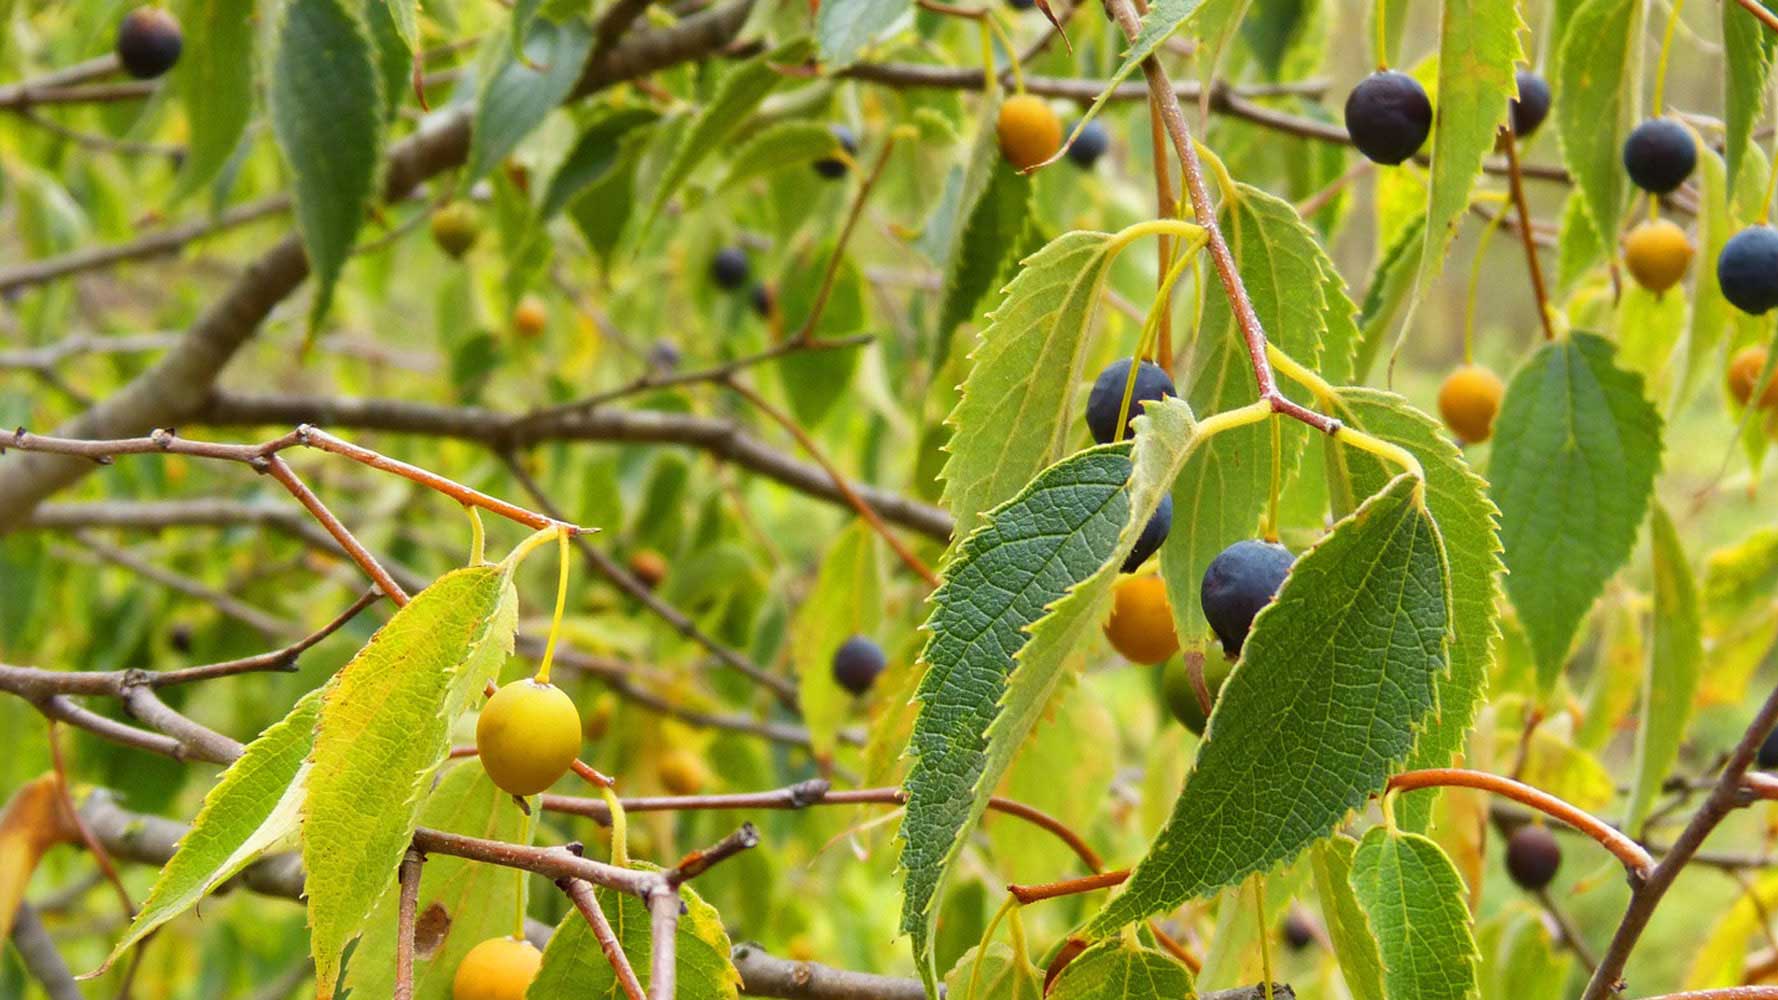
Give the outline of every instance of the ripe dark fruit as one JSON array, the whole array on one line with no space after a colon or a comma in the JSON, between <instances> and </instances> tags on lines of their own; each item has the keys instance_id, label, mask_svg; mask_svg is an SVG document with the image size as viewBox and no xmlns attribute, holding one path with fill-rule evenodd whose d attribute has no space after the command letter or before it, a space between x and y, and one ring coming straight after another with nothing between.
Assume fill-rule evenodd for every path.
<instances>
[{"instance_id":1,"label":"ripe dark fruit","mask_svg":"<svg viewBox=\"0 0 1778 1000\"><path fill-rule=\"evenodd\" d=\"M1728 390L1741 407L1748 406L1767 361L1767 351L1763 346L1751 345L1740 350L1730 360L1727 375ZM1761 395L1759 408L1767 409L1778 408L1778 374L1774 374Z\"/></svg>"},{"instance_id":2,"label":"ripe dark fruit","mask_svg":"<svg viewBox=\"0 0 1778 1000\"><path fill-rule=\"evenodd\" d=\"M848 160L836 157L830 157L814 161L813 166L817 173L828 179L839 179L846 175L848 168ZM857 153L858 146L857 139L850 129L841 125L831 125L830 131L837 142L849 157Z\"/></svg>"},{"instance_id":3,"label":"ripe dark fruit","mask_svg":"<svg viewBox=\"0 0 1778 1000\"><path fill-rule=\"evenodd\" d=\"M1164 583L1157 575L1122 578L1115 587L1112 609L1103 627L1107 638L1120 655L1133 662L1143 664L1160 664L1177 651L1178 644Z\"/></svg>"},{"instance_id":4,"label":"ripe dark fruit","mask_svg":"<svg viewBox=\"0 0 1778 1000\"><path fill-rule=\"evenodd\" d=\"M1385 70L1374 73L1358 84L1349 94L1345 106L1345 122L1349 136L1361 153L1374 162L1386 165L1396 165L1413 156L1425 142L1432 124L1432 108L1426 92L1416 80L1406 74Z\"/></svg>"},{"instance_id":5,"label":"ripe dark fruit","mask_svg":"<svg viewBox=\"0 0 1778 1000\"><path fill-rule=\"evenodd\" d=\"M1203 578L1200 594L1202 610L1229 658L1238 657L1255 617L1274 597L1294 562L1294 556L1278 543L1244 539L1228 547L1213 560Z\"/></svg>"},{"instance_id":6,"label":"ripe dark fruit","mask_svg":"<svg viewBox=\"0 0 1778 1000\"><path fill-rule=\"evenodd\" d=\"M1643 122L1633 130L1624 145L1622 159L1629 176L1638 187L1655 194L1666 194L1678 188L1694 170L1697 157L1696 145L1690 132L1678 122L1671 119L1660 118Z\"/></svg>"},{"instance_id":7,"label":"ripe dark fruit","mask_svg":"<svg viewBox=\"0 0 1778 1000\"><path fill-rule=\"evenodd\" d=\"M528 679L512 682L498 689L481 712L476 729L476 743L481 762L495 785L512 795L527 796L542 792L566 773L579 753L582 729L578 711L569 696L559 688Z\"/></svg>"},{"instance_id":8,"label":"ripe dark fruit","mask_svg":"<svg viewBox=\"0 0 1778 1000\"><path fill-rule=\"evenodd\" d=\"M458 201L446 205L433 212L430 221L430 230L435 243L452 258L462 258L478 239L480 229L475 210L469 203Z\"/></svg>"},{"instance_id":9,"label":"ripe dark fruit","mask_svg":"<svg viewBox=\"0 0 1778 1000\"><path fill-rule=\"evenodd\" d=\"M755 313L762 318L769 319L773 313L775 296L770 286L763 283L755 283L751 289L749 295L750 304Z\"/></svg>"},{"instance_id":10,"label":"ripe dark fruit","mask_svg":"<svg viewBox=\"0 0 1778 1000\"><path fill-rule=\"evenodd\" d=\"M1139 535L1120 571L1131 574L1161 547L1170 532L1173 516L1173 502L1170 494L1164 494L1159 504Z\"/></svg>"},{"instance_id":11,"label":"ripe dark fruit","mask_svg":"<svg viewBox=\"0 0 1778 1000\"><path fill-rule=\"evenodd\" d=\"M457 968L452 985L452 1000L522 1000L541 966L542 953L527 941L512 937L498 937L484 940L473 947L464 957Z\"/></svg>"},{"instance_id":12,"label":"ripe dark fruit","mask_svg":"<svg viewBox=\"0 0 1778 1000\"><path fill-rule=\"evenodd\" d=\"M1096 443L1103 444L1113 441L1117 433L1117 420L1129 375L1131 361L1128 357L1118 359L1104 369L1095 380L1086 405L1086 423ZM1139 364L1122 437L1127 440L1133 435L1132 420L1143 411L1141 403L1177 395L1174 383L1164 370L1152 362L1144 360Z\"/></svg>"},{"instance_id":13,"label":"ripe dark fruit","mask_svg":"<svg viewBox=\"0 0 1778 1000\"><path fill-rule=\"evenodd\" d=\"M682 361L682 354L675 344L664 339L655 342L650 348L647 358L650 368L658 372L669 373L677 369Z\"/></svg>"},{"instance_id":14,"label":"ripe dark fruit","mask_svg":"<svg viewBox=\"0 0 1778 1000\"><path fill-rule=\"evenodd\" d=\"M997 121L997 134L1000 150L1007 161L1018 170L1028 170L1049 159L1059 150L1063 136L1060 119L1047 102L1033 95L1021 94L1009 98L1002 104Z\"/></svg>"},{"instance_id":15,"label":"ripe dark fruit","mask_svg":"<svg viewBox=\"0 0 1778 1000\"><path fill-rule=\"evenodd\" d=\"M886 656L881 647L871 639L856 635L847 639L834 653L831 666L833 678L838 685L856 696L861 696L867 693L886 666Z\"/></svg>"},{"instance_id":16,"label":"ripe dark fruit","mask_svg":"<svg viewBox=\"0 0 1778 1000\"><path fill-rule=\"evenodd\" d=\"M1756 762L1760 770L1771 770L1778 769L1778 729L1774 729L1762 743L1757 753Z\"/></svg>"},{"instance_id":17,"label":"ripe dark fruit","mask_svg":"<svg viewBox=\"0 0 1778 1000\"><path fill-rule=\"evenodd\" d=\"M722 289L733 291L743 287L748 281L750 274L750 265L746 252L740 248L731 246L720 249L712 259L710 267L711 280Z\"/></svg>"},{"instance_id":18,"label":"ripe dark fruit","mask_svg":"<svg viewBox=\"0 0 1778 1000\"><path fill-rule=\"evenodd\" d=\"M1520 827L1509 837L1506 848L1506 867L1513 881L1523 888L1532 891L1543 890L1553 881L1561 862L1561 849L1554 835L1544 826L1537 824L1527 824Z\"/></svg>"},{"instance_id":19,"label":"ripe dark fruit","mask_svg":"<svg viewBox=\"0 0 1778 1000\"><path fill-rule=\"evenodd\" d=\"M628 560L628 567L631 573L650 590L657 588L663 581L668 571L668 565L664 556L654 549L642 549L632 553Z\"/></svg>"},{"instance_id":20,"label":"ripe dark fruit","mask_svg":"<svg viewBox=\"0 0 1778 1000\"><path fill-rule=\"evenodd\" d=\"M1740 230L1725 243L1717 262L1718 281L1725 298L1743 312L1755 315L1763 314L1778 304L1778 231L1766 225L1756 225Z\"/></svg>"},{"instance_id":21,"label":"ripe dark fruit","mask_svg":"<svg viewBox=\"0 0 1778 1000\"><path fill-rule=\"evenodd\" d=\"M1068 148L1067 155L1072 162L1084 169L1092 169L1098 160L1109 149L1110 139L1107 129L1097 119L1089 122L1081 129L1080 134Z\"/></svg>"},{"instance_id":22,"label":"ripe dark fruit","mask_svg":"<svg viewBox=\"0 0 1778 1000\"><path fill-rule=\"evenodd\" d=\"M1438 407L1445 424L1461 442L1477 445L1488 440L1505 391L1503 382L1489 369L1476 365L1464 365L1453 371L1441 384L1438 396Z\"/></svg>"},{"instance_id":23,"label":"ripe dark fruit","mask_svg":"<svg viewBox=\"0 0 1778 1000\"><path fill-rule=\"evenodd\" d=\"M1637 282L1646 289L1659 295L1679 282L1688 270L1693 251L1691 243L1681 227L1666 218L1640 222L1625 238L1625 264Z\"/></svg>"},{"instance_id":24,"label":"ripe dark fruit","mask_svg":"<svg viewBox=\"0 0 1778 1000\"><path fill-rule=\"evenodd\" d=\"M182 50L182 33L179 23L171 13L154 7L142 7L128 13L119 24L115 50L121 64L130 75L140 79L156 78L178 63Z\"/></svg>"},{"instance_id":25,"label":"ripe dark fruit","mask_svg":"<svg viewBox=\"0 0 1778 1000\"><path fill-rule=\"evenodd\" d=\"M1189 667L1185 659L1168 660L1162 672L1162 692L1170 713L1190 732L1201 737L1204 733L1208 717L1190 676ZM1226 658L1203 658L1200 654L1195 654L1204 661L1202 667L1203 679L1213 708L1222 686L1232 667Z\"/></svg>"},{"instance_id":26,"label":"ripe dark fruit","mask_svg":"<svg viewBox=\"0 0 1778 1000\"><path fill-rule=\"evenodd\" d=\"M1315 941L1314 927L1308 916L1301 910L1293 906L1287 914L1282 930L1284 939L1288 947L1294 951L1302 951Z\"/></svg>"},{"instance_id":27,"label":"ripe dark fruit","mask_svg":"<svg viewBox=\"0 0 1778 1000\"><path fill-rule=\"evenodd\" d=\"M168 632L169 643L173 650L182 655L190 653L192 648L192 630L188 625L174 625Z\"/></svg>"},{"instance_id":28,"label":"ripe dark fruit","mask_svg":"<svg viewBox=\"0 0 1778 1000\"><path fill-rule=\"evenodd\" d=\"M1551 93L1548 83L1534 71L1520 69L1516 74L1518 96L1510 104L1510 122L1514 135L1521 139L1531 136L1546 119L1551 105Z\"/></svg>"},{"instance_id":29,"label":"ripe dark fruit","mask_svg":"<svg viewBox=\"0 0 1778 1000\"><path fill-rule=\"evenodd\" d=\"M1008 5L1014 9L1019 10L1027 10L1035 8L1035 0L1008 0Z\"/></svg>"}]
</instances>

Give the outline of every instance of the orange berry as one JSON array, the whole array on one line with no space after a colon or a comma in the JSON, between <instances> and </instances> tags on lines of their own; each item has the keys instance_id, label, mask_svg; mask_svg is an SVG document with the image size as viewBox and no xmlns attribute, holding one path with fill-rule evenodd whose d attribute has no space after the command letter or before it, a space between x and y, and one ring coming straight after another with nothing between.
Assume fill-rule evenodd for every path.
<instances>
[{"instance_id":1,"label":"orange berry","mask_svg":"<svg viewBox=\"0 0 1778 1000\"><path fill-rule=\"evenodd\" d=\"M659 586L668 572L668 565L664 556L654 549L643 549L635 552L628 558L628 567L631 573L651 590Z\"/></svg>"},{"instance_id":2,"label":"orange berry","mask_svg":"<svg viewBox=\"0 0 1778 1000\"><path fill-rule=\"evenodd\" d=\"M669 794L677 796L689 796L699 794L708 782L708 772L701 758L691 750L684 748L676 748L665 753L657 762L657 775L663 787Z\"/></svg>"},{"instance_id":3,"label":"orange berry","mask_svg":"<svg viewBox=\"0 0 1778 1000\"><path fill-rule=\"evenodd\" d=\"M542 300L534 296L526 295L515 307L512 319L515 331L523 337L532 338L541 334L547 327L549 316L547 307Z\"/></svg>"},{"instance_id":4,"label":"orange berry","mask_svg":"<svg viewBox=\"0 0 1778 1000\"><path fill-rule=\"evenodd\" d=\"M579 753L582 731L580 717L572 700L560 688L528 679L514 682L498 689L481 712L476 729L476 743L482 765L495 785L512 795L527 796L542 792L567 772Z\"/></svg>"},{"instance_id":5,"label":"orange berry","mask_svg":"<svg viewBox=\"0 0 1778 1000\"><path fill-rule=\"evenodd\" d=\"M1625 264L1639 285L1657 295L1676 285L1687 272L1694 250L1683 229L1668 219L1655 219L1639 223L1625 238Z\"/></svg>"},{"instance_id":6,"label":"orange berry","mask_svg":"<svg viewBox=\"0 0 1778 1000\"><path fill-rule=\"evenodd\" d=\"M998 142L1003 155L1016 169L1025 170L1045 161L1056 154L1062 142L1062 126L1058 115L1045 101L1034 96L1022 94L1008 98L1002 105L997 122Z\"/></svg>"},{"instance_id":7,"label":"orange berry","mask_svg":"<svg viewBox=\"0 0 1778 1000\"><path fill-rule=\"evenodd\" d=\"M1159 576L1148 575L1127 577L1119 581L1114 591L1113 606L1103 628L1113 647L1128 660L1142 664L1157 664L1163 662L1179 648L1164 583Z\"/></svg>"},{"instance_id":8,"label":"orange berry","mask_svg":"<svg viewBox=\"0 0 1778 1000\"><path fill-rule=\"evenodd\" d=\"M1727 380L1729 391L1740 406L1747 406L1767 362L1767 350L1764 346L1752 345L1740 350L1732 357L1728 367ZM1778 408L1778 373L1766 385L1760 401L1760 408Z\"/></svg>"},{"instance_id":9,"label":"orange berry","mask_svg":"<svg viewBox=\"0 0 1778 1000\"><path fill-rule=\"evenodd\" d=\"M1453 371L1442 383L1438 395L1438 408L1445 423L1461 442L1472 444L1484 442L1491 437L1493 423L1498 412L1505 389L1504 384L1492 371L1477 365L1464 365Z\"/></svg>"},{"instance_id":10,"label":"orange berry","mask_svg":"<svg viewBox=\"0 0 1778 1000\"><path fill-rule=\"evenodd\" d=\"M462 959L453 978L452 1000L522 1000L541 966L541 952L527 941L509 936L486 939L474 946Z\"/></svg>"}]
</instances>

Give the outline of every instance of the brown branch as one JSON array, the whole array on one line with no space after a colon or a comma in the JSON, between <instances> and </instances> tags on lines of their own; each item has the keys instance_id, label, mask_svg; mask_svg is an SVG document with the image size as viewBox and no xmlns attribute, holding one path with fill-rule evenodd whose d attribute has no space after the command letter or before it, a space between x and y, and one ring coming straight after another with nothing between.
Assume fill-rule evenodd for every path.
<instances>
[{"instance_id":1,"label":"brown branch","mask_svg":"<svg viewBox=\"0 0 1778 1000\"><path fill-rule=\"evenodd\" d=\"M269 458L266 471L292 494L375 584L377 588L399 607L406 605L410 599L405 591L371 553L352 534L281 458L274 455Z\"/></svg>"},{"instance_id":2,"label":"brown branch","mask_svg":"<svg viewBox=\"0 0 1778 1000\"><path fill-rule=\"evenodd\" d=\"M754 944L738 944L731 950L731 960L742 981L741 990L748 995L783 998L787 1000L926 1000L925 987L917 980L896 978L839 969L811 962L795 961L773 957Z\"/></svg>"},{"instance_id":3,"label":"brown branch","mask_svg":"<svg viewBox=\"0 0 1778 1000\"><path fill-rule=\"evenodd\" d=\"M37 910L29 904L21 902L13 916L11 939L28 974L40 984L49 1000L83 1000L83 995L74 979L71 971L55 946L54 941L38 916Z\"/></svg>"},{"instance_id":4,"label":"brown branch","mask_svg":"<svg viewBox=\"0 0 1778 1000\"><path fill-rule=\"evenodd\" d=\"M1653 859L1643 847L1620 831L1582 809L1546 792L1504 776L1456 768L1435 768L1400 773L1391 778L1387 787L1390 792L1402 792L1435 787L1464 787L1482 790L1511 799L1561 821L1590 836L1622 862L1634 881L1645 877L1654 865Z\"/></svg>"},{"instance_id":5,"label":"brown branch","mask_svg":"<svg viewBox=\"0 0 1778 1000\"><path fill-rule=\"evenodd\" d=\"M667 883L675 888L721 862L758 845L759 839L757 831L751 822L746 822L738 829L711 847L692 851L665 873Z\"/></svg>"},{"instance_id":6,"label":"brown branch","mask_svg":"<svg viewBox=\"0 0 1778 1000\"><path fill-rule=\"evenodd\" d=\"M1122 884L1130 877L1129 869L1120 869L1074 879L1040 884L1008 884L1008 892L1021 904L1025 904L1089 892Z\"/></svg>"},{"instance_id":7,"label":"brown branch","mask_svg":"<svg viewBox=\"0 0 1778 1000\"><path fill-rule=\"evenodd\" d=\"M409 846L398 871L399 896L395 964L395 978L393 986L392 1000L412 1000L414 988L413 976L416 915L422 871L426 857L419 849Z\"/></svg>"},{"instance_id":8,"label":"brown branch","mask_svg":"<svg viewBox=\"0 0 1778 1000\"><path fill-rule=\"evenodd\" d=\"M895 142L894 133L885 136L875 162L854 195L820 282L807 317L793 341L805 347L815 342L815 331L829 301L846 249L870 195L887 167ZM734 380L728 377L724 382L732 385Z\"/></svg>"},{"instance_id":9,"label":"brown branch","mask_svg":"<svg viewBox=\"0 0 1778 1000\"><path fill-rule=\"evenodd\" d=\"M1740 6L1759 20L1770 30L1778 33L1778 15L1767 9L1757 0L1737 0Z\"/></svg>"},{"instance_id":10,"label":"brown branch","mask_svg":"<svg viewBox=\"0 0 1778 1000\"><path fill-rule=\"evenodd\" d=\"M650 1000L674 1000L676 993L676 935L682 902L676 888L661 887L645 897L650 914L651 964Z\"/></svg>"},{"instance_id":11,"label":"brown branch","mask_svg":"<svg viewBox=\"0 0 1778 1000\"><path fill-rule=\"evenodd\" d=\"M629 961L598 900L592 884L577 879L563 879L556 882L588 923L619 984L628 1000L645 1000L643 990Z\"/></svg>"},{"instance_id":12,"label":"brown branch","mask_svg":"<svg viewBox=\"0 0 1778 1000\"><path fill-rule=\"evenodd\" d=\"M288 211L291 204L289 195L275 195L231 208L219 214L170 227L121 244L88 248L0 269L0 293L8 293L78 274L109 267L121 263L177 253L191 243Z\"/></svg>"},{"instance_id":13,"label":"brown branch","mask_svg":"<svg viewBox=\"0 0 1778 1000\"><path fill-rule=\"evenodd\" d=\"M1548 294L1532 233L1532 218L1524 192L1514 131L1510 125L1500 131L1509 168L1509 184L1519 223L1518 230L1526 259L1538 312L1546 340L1555 340L1555 333Z\"/></svg>"},{"instance_id":14,"label":"brown branch","mask_svg":"<svg viewBox=\"0 0 1778 1000\"><path fill-rule=\"evenodd\" d=\"M1643 1000L1778 1000L1778 986L1736 986L1730 987L1675 993L1645 998Z\"/></svg>"}]
</instances>

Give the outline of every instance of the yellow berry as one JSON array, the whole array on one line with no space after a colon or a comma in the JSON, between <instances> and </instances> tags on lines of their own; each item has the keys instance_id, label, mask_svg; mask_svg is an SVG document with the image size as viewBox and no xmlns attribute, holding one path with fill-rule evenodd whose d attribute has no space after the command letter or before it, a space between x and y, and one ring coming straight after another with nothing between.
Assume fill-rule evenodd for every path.
<instances>
[{"instance_id":1,"label":"yellow berry","mask_svg":"<svg viewBox=\"0 0 1778 1000\"><path fill-rule=\"evenodd\" d=\"M1105 634L1115 649L1129 661L1144 664L1160 664L1178 650L1178 644L1164 583L1157 575L1125 577L1115 587L1112 610L1104 625Z\"/></svg>"},{"instance_id":2,"label":"yellow berry","mask_svg":"<svg viewBox=\"0 0 1778 1000\"><path fill-rule=\"evenodd\" d=\"M466 202L453 202L434 211L430 220L431 233L436 244L453 258L461 258L477 241L480 229L474 208Z\"/></svg>"},{"instance_id":3,"label":"yellow berry","mask_svg":"<svg viewBox=\"0 0 1778 1000\"><path fill-rule=\"evenodd\" d=\"M1034 96L1021 94L1007 99L1002 105L997 122L998 142L1003 155L1016 168L1022 170L1031 168L1055 155L1060 148L1062 137L1061 121L1053 109L1044 101Z\"/></svg>"},{"instance_id":4,"label":"yellow berry","mask_svg":"<svg viewBox=\"0 0 1778 1000\"><path fill-rule=\"evenodd\" d=\"M522 1000L541 965L541 952L527 941L512 937L498 937L481 941L467 953L457 967L452 986L452 1000Z\"/></svg>"},{"instance_id":5,"label":"yellow berry","mask_svg":"<svg viewBox=\"0 0 1778 1000\"><path fill-rule=\"evenodd\" d=\"M1625 264L1637 282L1647 290L1659 294L1674 286L1684 277L1693 254L1692 245L1681 227L1666 218L1641 222L1625 238Z\"/></svg>"},{"instance_id":6,"label":"yellow berry","mask_svg":"<svg viewBox=\"0 0 1778 1000\"><path fill-rule=\"evenodd\" d=\"M689 796L699 794L707 784L708 774L702 760L691 750L684 748L676 748L665 753L659 760L657 766L658 776L663 787L669 794L677 796Z\"/></svg>"},{"instance_id":7,"label":"yellow berry","mask_svg":"<svg viewBox=\"0 0 1778 1000\"><path fill-rule=\"evenodd\" d=\"M1767 362L1767 351L1763 346L1753 345L1742 349L1732 357L1728 367L1727 380L1729 391L1740 406L1747 406ZM1778 408L1778 373L1766 385L1760 401L1760 408Z\"/></svg>"},{"instance_id":8,"label":"yellow berry","mask_svg":"<svg viewBox=\"0 0 1778 1000\"><path fill-rule=\"evenodd\" d=\"M553 685L523 679L500 688L489 700L477 722L476 741L481 763L496 786L513 795L528 796L545 790L566 773L579 753L582 729L577 709L567 694Z\"/></svg>"},{"instance_id":9,"label":"yellow berry","mask_svg":"<svg viewBox=\"0 0 1778 1000\"><path fill-rule=\"evenodd\" d=\"M540 335L546 328L549 319L547 307L541 300L534 296L527 295L515 307L513 315L513 327L519 335L529 338Z\"/></svg>"},{"instance_id":10,"label":"yellow berry","mask_svg":"<svg viewBox=\"0 0 1778 1000\"><path fill-rule=\"evenodd\" d=\"M1493 424L1504 393L1504 385L1492 371L1477 365L1464 365L1451 373L1443 382L1438 392L1438 407L1443 420L1460 441L1472 444L1484 442L1491 438Z\"/></svg>"}]
</instances>

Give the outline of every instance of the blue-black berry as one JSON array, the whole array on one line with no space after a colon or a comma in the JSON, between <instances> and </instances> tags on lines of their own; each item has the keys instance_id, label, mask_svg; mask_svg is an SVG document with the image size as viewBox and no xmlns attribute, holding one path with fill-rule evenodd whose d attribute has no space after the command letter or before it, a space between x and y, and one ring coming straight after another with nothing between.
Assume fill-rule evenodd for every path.
<instances>
[{"instance_id":1,"label":"blue-black berry","mask_svg":"<svg viewBox=\"0 0 1778 1000\"><path fill-rule=\"evenodd\" d=\"M1522 139L1531 136L1546 119L1551 106L1551 92L1547 81L1535 72L1522 69L1516 72L1518 95L1510 104L1511 127L1515 136Z\"/></svg>"},{"instance_id":2,"label":"blue-black berry","mask_svg":"<svg viewBox=\"0 0 1778 1000\"><path fill-rule=\"evenodd\" d=\"M1344 112L1348 134L1361 153L1374 162L1385 165L1396 165L1415 155L1424 143L1432 126L1432 107L1424 88L1410 76L1394 71L1385 70L1374 73L1359 83L1348 95Z\"/></svg>"},{"instance_id":3,"label":"blue-black berry","mask_svg":"<svg viewBox=\"0 0 1778 1000\"><path fill-rule=\"evenodd\" d=\"M1229 657L1238 657L1256 614L1273 599L1294 562L1294 556L1280 544L1253 540L1242 540L1228 547L1211 562L1202 581L1200 595L1202 611Z\"/></svg>"},{"instance_id":4,"label":"blue-black berry","mask_svg":"<svg viewBox=\"0 0 1778 1000\"><path fill-rule=\"evenodd\" d=\"M823 177L830 179L839 179L846 175L848 168L847 160L836 157L817 159L813 164L815 171ZM856 154L858 147L857 139L853 132L845 126L836 124L828 128L836 141L849 157Z\"/></svg>"},{"instance_id":5,"label":"blue-black berry","mask_svg":"<svg viewBox=\"0 0 1778 1000\"><path fill-rule=\"evenodd\" d=\"M1160 548L1169 534L1173 516L1173 502L1170 494L1163 494L1161 501L1138 537L1121 570L1124 574L1133 572Z\"/></svg>"},{"instance_id":6,"label":"blue-black berry","mask_svg":"<svg viewBox=\"0 0 1778 1000\"><path fill-rule=\"evenodd\" d=\"M1545 889L1553 880L1561 864L1561 848L1554 835L1545 827L1539 824L1527 823L1513 832L1506 845L1506 866L1511 879L1521 887L1534 892Z\"/></svg>"},{"instance_id":7,"label":"blue-black berry","mask_svg":"<svg viewBox=\"0 0 1778 1000\"><path fill-rule=\"evenodd\" d=\"M732 291L741 288L748 280L750 273L750 265L746 252L738 247L731 246L720 249L711 260L710 274L713 281L723 289Z\"/></svg>"},{"instance_id":8,"label":"blue-black berry","mask_svg":"<svg viewBox=\"0 0 1778 1000\"><path fill-rule=\"evenodd\" d=\"M127 72L139 79L159 77L177 63L182 51L182 33L179 23L171 13L154 7L143 7L131 11L120 21L115 48L119 61Z\"/></svg>"},{"instance_id":9,"label":"blue-black berry","mask_svg":"<svg viewBox=\"0 0 1778 1000\"><path fill-rule=\"evenodd\" d=\"M1072 162L1084 169L1091 169L1109 148L1110 139L1108 130L1097 119L1088 122L1081 130L1079 135L1067 149L1067 155Z\"/></svg>"},{"instance_id":10,"label":"blue-black berry","mask_svg":"<svg viewBox=\"0 0 1778 1000\"><path fill-rule=\"evenodd\" d=\"M1756 225L1740 230L1725 243L1717 261L1718 282L1724 297L1732 304L1744 312L1755 315L1763 314L1778 304L1778 231L1767 225Z\"/></svg>"},{"instance_id":11,"label":"blue-black berry","mask_svg":"<svg viewBox=\"0 0 1778 1000\"><path fill-rule=\"evenodd\" d=\"M861 636L851 636L837 649L832 659L832 671L835 682L855 696L861 696L867 692L886 665L886 657L881 647L871 639Z\"/></svg>"},{"instance_id":12,"label":"blue-black berry","mask_svg":"<svg viewBox=\"0 0 1778 1000\"><path fill-rule=\"evenodd\" d=\"M1665 117L1642 122L1632 131L1623 148L1622 159L1629 176L1638 187L1655 194L1666 194L1678 188L1694 170L1697 157L1696 145L1689 131L1677 121Z\"/></svg>"},{"instance_id":13,"label":"blue-black berry","mask_svg":"<svg viewBox=\"0 0 1778 1000\"><path fill-rule=\"evenodd\" d=\"M1096 443L1110 443L1117 435L1118 417L1130 371L1131 360L1126 357L1114 361L1097 376L1088 398L1085 414L1087 425ZM1152 362L1143 360L1138 367L1124 428L1124 440L1133 434L1131 423L1142 411L1142 403L1177 395L1174 383L1164 370Z\"/></svg>"}]
</instances>

